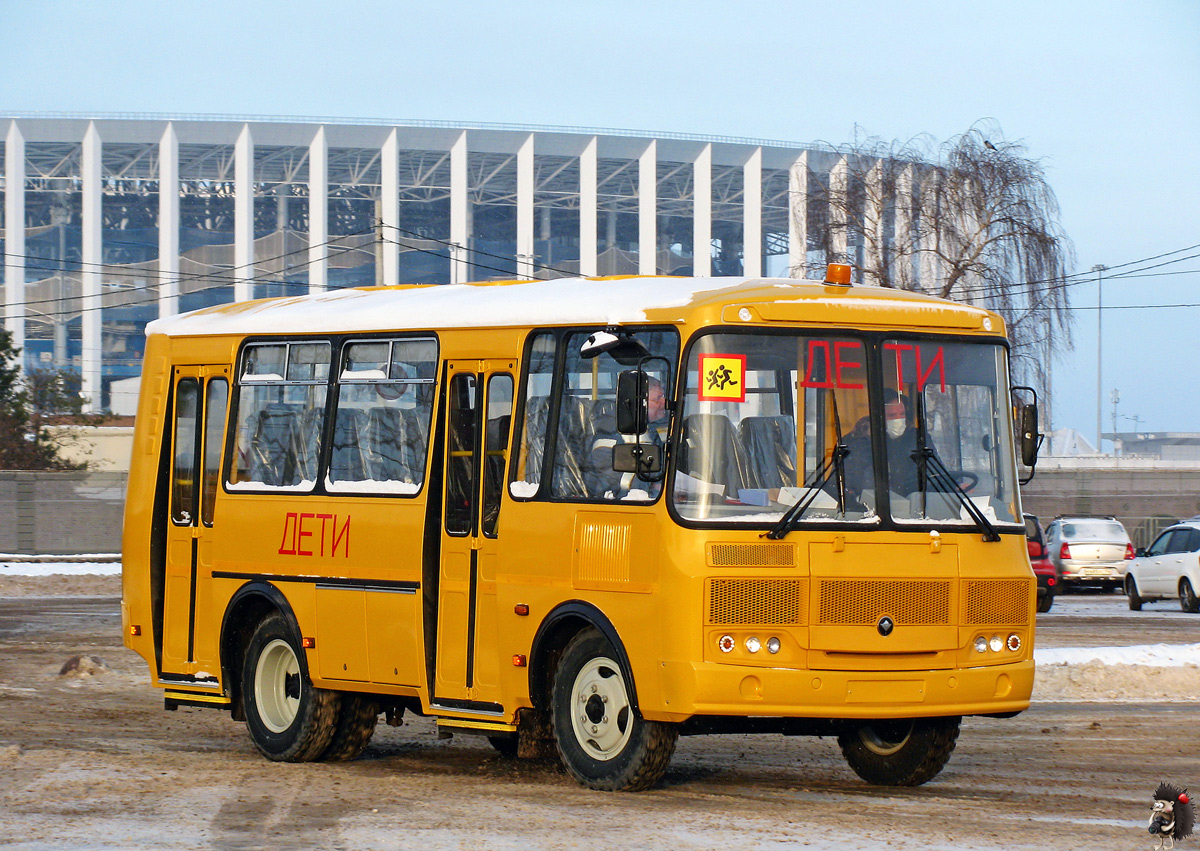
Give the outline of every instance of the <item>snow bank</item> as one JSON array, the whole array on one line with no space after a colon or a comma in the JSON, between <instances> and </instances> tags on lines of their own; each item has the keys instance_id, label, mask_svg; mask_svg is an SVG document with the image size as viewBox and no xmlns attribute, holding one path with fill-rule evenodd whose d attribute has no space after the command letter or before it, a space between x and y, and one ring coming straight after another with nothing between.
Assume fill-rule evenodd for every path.
<instances>
[{"instance_id":1,"label":"snow bank","mask_svg":"<svg viewBox=\"0 0 1200 851\"><path fill-rule=\"evenodd\" d=\"M1095 662L1105 666L1124 665L1164 667L1200 666L1200 644L1179 645L1165 644L1155 644L1123 647L1059 648L1035 650L1035 660L1039 668L1043 666L1079 665Z\"/></svg>"},{"instance_id":2,"label":"snow bank","mask_svg":"<svg viewBox=\"0 0 1200 851\"><path fill-rule=\"evenodd\" d=\"M0 578L26 576L71 575L75 576L94 575L118 575L122 572L120 561L102 562L9 562L0 561Z\"/></svg>"}]
</instances>

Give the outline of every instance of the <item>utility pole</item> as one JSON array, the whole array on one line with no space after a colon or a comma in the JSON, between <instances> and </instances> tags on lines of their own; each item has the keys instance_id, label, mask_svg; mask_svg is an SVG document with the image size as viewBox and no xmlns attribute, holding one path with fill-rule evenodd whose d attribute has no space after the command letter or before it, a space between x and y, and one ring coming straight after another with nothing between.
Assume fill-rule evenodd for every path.
<instances>
[{"instance_id":1,"label":"utility pole","mask_svg":"<svg viewBox=\"0 0 1200 851\"><path fill-rule=\"evenodd\" d=\"M1107 266L1099 264L1092 267L1091 271L1097 274L1098 295L1097 316L1097 424L1096 436L1097 435L1096 449L1099 454L1101 450L1102 418L1102 404L1103 400L1102 385L1102 318L1103 314L1102 291L1102 273L1107 270Z\"/></svg>"}]
</instances>

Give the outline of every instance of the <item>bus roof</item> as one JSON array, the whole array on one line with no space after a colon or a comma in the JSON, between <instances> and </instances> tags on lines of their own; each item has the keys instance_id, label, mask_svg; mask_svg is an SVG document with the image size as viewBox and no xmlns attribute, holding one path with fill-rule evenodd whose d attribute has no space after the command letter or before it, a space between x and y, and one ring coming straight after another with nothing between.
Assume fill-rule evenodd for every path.
<instances>
[{"instance_id":1,"label":"bus roof","mask_svg":"<svg viewBox=\"0 0 1200 851\"><path fill-rule=\"evenodd\" d=\"M1000 317L982 308L901 290L864 286L843 287L789 278L633 276L606 278L564 278L439 285L351 288L306 295L224 304L150 322L146 333L179 336L304 334L456 328L683 323L695 309L732 304L752 307L756 319L905 327L933 327L1003 332Z\"/></svg>"}]
</instances>

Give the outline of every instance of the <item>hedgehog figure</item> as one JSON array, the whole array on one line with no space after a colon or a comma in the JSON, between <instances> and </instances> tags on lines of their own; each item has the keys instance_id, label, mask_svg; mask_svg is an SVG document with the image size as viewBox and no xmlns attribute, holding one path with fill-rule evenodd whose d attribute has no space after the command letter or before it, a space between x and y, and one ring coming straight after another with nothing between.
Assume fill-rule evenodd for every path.
<instances>
[{"instance_id":1,"label":"hedgehog figure","mask_svg":"<svg viewBox=\"0 0 1200 851\"><path fill-rule=\"evenodd\" d=\"M1186 790L1161 782L1153 794L1154 802L1148 826L1149 833L1156 838L1155 851L1167 851L1174 848L1174 841L1191 835L1194 827L1194 809Z\"/></svg>"}]
</instances>

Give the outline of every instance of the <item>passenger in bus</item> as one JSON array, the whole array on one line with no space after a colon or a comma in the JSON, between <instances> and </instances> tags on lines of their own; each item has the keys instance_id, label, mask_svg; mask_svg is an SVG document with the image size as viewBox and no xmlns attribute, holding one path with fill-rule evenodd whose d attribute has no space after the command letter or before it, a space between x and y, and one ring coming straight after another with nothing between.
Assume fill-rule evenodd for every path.
<instances>
[{"instance_id":1,"label":"passenger in bus","mask_svg":"<svg viewBox=\"0 0 1200 851\"><path fill-rule=\"evenodd\" d=\"M588 476L588 490L590 495L607 499L641 498L652 499L661 491L662 481L647 481L632 473L619 473L612 470L612 449L619 443L639 443L663 447L666 442L669 418L664 387L659 379L651 377L648 382L647 413L647 430L641 435L622 435L616 429L615 405L598 403L594 411L595 438L592 443L591 466Z\"/></svg>"}]
</instances>

